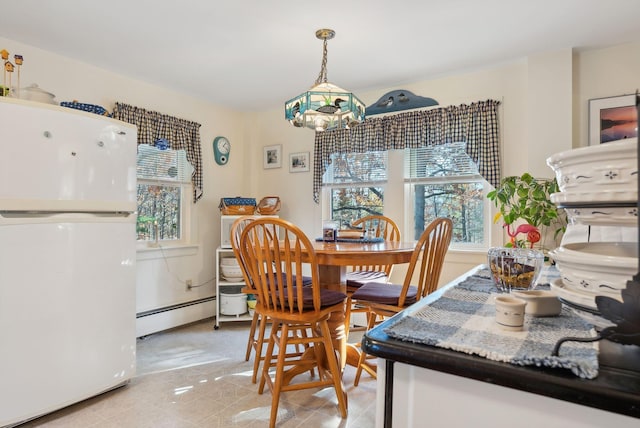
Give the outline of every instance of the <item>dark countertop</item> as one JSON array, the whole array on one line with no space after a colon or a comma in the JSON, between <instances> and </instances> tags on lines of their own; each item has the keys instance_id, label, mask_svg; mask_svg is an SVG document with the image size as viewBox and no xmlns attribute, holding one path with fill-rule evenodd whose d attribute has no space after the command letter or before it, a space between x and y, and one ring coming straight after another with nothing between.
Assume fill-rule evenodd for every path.
<instances>
[{"instance_id":1,"label":"dark countertop","mask_svg":"<svg viewBox=\"0 0 640 428\"><path fill-rule=\"evenodd\" d=\"M640 347L631 345L620 345L606 340L600 341L599 364L599 375L591 380L579 378L567 370L518 366L441 348L393 339L385 334L384 330L392 321L388 320L363 335L362 348L369 354L394 362L399 362L520 390L634 417L640 418ZM395 316L402 317L419 310L441 296L447 288L451 287L472 273L471 271Z\"/></svg>"}]
</instances>

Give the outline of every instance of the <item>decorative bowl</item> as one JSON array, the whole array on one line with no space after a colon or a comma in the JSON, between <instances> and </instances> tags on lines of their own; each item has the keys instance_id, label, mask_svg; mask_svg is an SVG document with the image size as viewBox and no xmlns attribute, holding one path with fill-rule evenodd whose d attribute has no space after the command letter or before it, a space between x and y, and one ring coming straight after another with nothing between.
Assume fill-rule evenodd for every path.
<instances>
[{"instance_id":1,"label":"decorative bowl","mask_svg":"<svg viewBox=\"0 0 640 428\"><path fill-rule=\"evenodd\" d=\"M555 278L550 284L550 292L555 295L564 302L570 302L575 305L592 310L597 310L597 306L595 302L595 298L598 294L584 291L578 288L573 287L564 283L562 278ZM617 296L610 296L622 302L622 297L618 294Z\"/></svg>"},{"instance_id":2,"label":"decorative bowl","mask_svg":"<svg viewBox=\"0 0 640 428\"><path fill-rule=\"evenodd\" d=\"M620 290L626 288L626 284L638 270L638 257L637 242L594 242L588 243L578 242L576 243L568 243L549 252L549 256L555 260L557 268L560 272L563 284L571 289L592 293L596 295L604 295L620 299Z\"/></svg>"},{"instance_id":3,"label":"decorative bowl","mask_svg":"<svg viewBox=\"0 0 640 428\"><path fill-rule=\"evenodd\" d=\"M553 292L546 290L528 290L524 291L514 290L511 294L515 297L519 298L527 302L525 309L525 312L535 317L539 317L556 316L560 314L562 305L559 299Z\"/></svg>"},{"instance_id":4,"label":"decorative bowl","mask_svg":"<svg viewBox=\"0 0 640 428\"><path fill-rule=\"evenodd\" d=\"M542 252L537 250L524 248L493 247L489 249L487 258L489 267L493 281L497 288L503 292L509 292L512 290L529 290L535 287L538 278L539 278L544 261L544 256Z\"/></svg>"},{"instance_id":5,"label":"decorative bowl","mask_svg":"<svg viewBox=\"0 0 640 428\"><path fill-rule=\"evenodd\" d=\"M561 192L574 193L585 197L584 201L592 201L599 200L595 192L622 191L632 191L637 190L637 137L625 140L574 149L557 153L547 159L547 163L554 171Z\"/></svg>"},{"instance_id":6,"label":"decorative bowl","mask_svg":"<svg viewBox=\"0 0 640 428\"><path fill-rule=\"evenodd\" d=\"M240 267L236 259L231 257L225 257L220 259L220 268L222 276L227 280L236 280L240 281L243 280L243 275Z\"/></svg>"},{"instance_id":7,"label":"decorative bowl","mask_svg":"<svg viewBox=\"0 0 640 428\"><path fill-rule=\"evenodd\" d=\"M632 226L637 225L638 217L638 210L636 204L631 202L622 206L605 205L601 206L591 203L587 203L583 206L576 205L571 207L565 206L565 211L571 224L578 224L604 226Z\"/></svg>"}]
</instances>

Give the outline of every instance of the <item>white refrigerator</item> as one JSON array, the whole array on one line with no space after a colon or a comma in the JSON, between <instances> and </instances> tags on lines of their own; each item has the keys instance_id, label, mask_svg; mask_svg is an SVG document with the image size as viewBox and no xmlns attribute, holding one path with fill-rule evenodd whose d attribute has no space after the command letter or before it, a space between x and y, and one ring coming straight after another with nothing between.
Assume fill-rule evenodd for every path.
<instances>
[{"instance_id":1,"label":"white refrigerator","mask_svg":"<svg viewBox=\"0 0 640 428\"><path fill-rule=\"evenodd\" d=\"M0 97L0 427L11 426L56 410L127 383L135 375L135 261L136 183L135 166L137 133L135 126L93 114L62 107Z\"/></svg>"}]
</instances>

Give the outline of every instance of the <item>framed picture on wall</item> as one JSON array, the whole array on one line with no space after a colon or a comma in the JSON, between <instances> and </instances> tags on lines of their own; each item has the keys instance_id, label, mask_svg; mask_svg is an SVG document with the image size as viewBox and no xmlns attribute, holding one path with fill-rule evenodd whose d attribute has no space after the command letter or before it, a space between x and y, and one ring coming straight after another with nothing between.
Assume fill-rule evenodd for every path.
<instances>
[{"instance_id":1,"label":"framed picture on wall","mask_svg":"<svg viewBox=\"0 0 640 428\"><path fill-rule=\"evenodd\" d=\"M631 138L637 137L637 111L635 105L635 99L634 95L623 95L611 97L594 99L589 100L589 145L595 145Z\"/></svg>"},{"instance_id":2,"label":"framed picture on wall","mask_svg":"<svg viewBox=\"0 0 640 428\"><path fill-rule=\"evenodd\" d=\"M308 172L310 169L310 152L300 152L298 153L291 153L289 157L289 172L293 173L298 172Z\"/></svg>"},{"instance_id":3,"label":"framed picture on wall","mask_svg":"<svg viewBox=\"0 0 640 428\"><path fill-rule=\"evenodd\" d=\"M282 166L282 145L274 145L270 146L265 146L263 156L263 165L264 169L279 168Z\"/></svg>"}]
</instances>

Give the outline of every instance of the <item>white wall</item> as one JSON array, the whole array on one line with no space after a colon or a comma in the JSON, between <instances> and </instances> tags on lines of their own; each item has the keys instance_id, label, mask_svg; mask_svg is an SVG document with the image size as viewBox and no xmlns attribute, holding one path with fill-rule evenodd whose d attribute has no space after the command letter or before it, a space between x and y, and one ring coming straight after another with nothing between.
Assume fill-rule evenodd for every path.
<instances>
[{"instance_id":1,"label":"white wall","mask_svg":"<svg viewBox=\"0 0 640 428\"><path fill-rule=\"evenodd\" d=\"M297 152L313 152L314 131L291 127L284 119L282 104L257 113L241 113L141 81L119 75L12 40L0 38L0 45L12 54L16 53L24 55L24 64L21 69L21 87L36 82L44 89L55 94L57 101L77 101L101 105L109 109L118 101L201 123L204 188L204 197L193 207L191 239L195 247L166 252L166 260L158 249L139 254L138 271L138 312L214 295L215 249L220 243L218 202L221 197L241 195L259 198L269 195L280 195L283 204L280 216L296 223L310 236L316 235L321 228L322 210L312 199L312 173L288 173L289 154ZM366 105L371 104L388 91L400 88L437 99L443 107L493 98L501 101L500 111L503 175L515 175L527 171L540 175L548 171L544 161L551 154L574 147L587 145L587 99L634 92L640 85L640 42L603 49L579 52L568 50L553 51L478 70L467 70L455 75L357 93ZM470 267L485 261L484 253L449 253L443 281L453 279ZM212 139L223 134L233 143L228 165L218 166L213 160ZM266 170L262 168L263 146L282 143L283 168ZM386 211L403 226L404 220L401 204L396 203ZM493 226L492 246L504 243L500 226ZM186 278L205 286L186 292L183 282ZM283 101L306 88L292 88L290 93L282 94Z\"/></svg>"},{"instance_id":2,"label":"white wall","mask_svg":"<svg viewBox=\"0 0 640 428\"><path fill-rule=\"evenodd\" d=\"M633 94L640 89L640 41L632 43L624 44L604 49L579 52L574 55L574 88L573 95L574 109L573 122L574 130L573 147L588 146L588 129L589 125L588 118L588 99L609 97L628 94Z\"/></svg>"},{"instance_id":3,"label":"white wall","mask_svg":"<svg viewBox=\"0 0 640 428\"><path fill-rule=\"evenodd\" d=\"M555 153L587 144L587 111L589 98L618 95L633 92L640 84L640 42L605 49L577 52L567 49L543 53L479 70L466 71L456 75L425 81L401 84L357 94L367 106L387 92L396 89L407 89L418 95L433 97L443 106L460 104L489 99L501 100L500 106L502 175L519 175L526 171L541 177L553 177L553 172L546 164L546 158ZM300 225L307 234L313 236L319 232L322 218L321 208L312 202L312 172L291 174L286 167L276 170L261 171L261 146L282 143L285 159L291 152L306 151L313 153L314 132L310 130L291 127L284 119L281 105L271 110L260 113L256 133L248 143L255 155L250 183L250 194L270 194L276 189L283 200L282 216ZM479 263L485 262L485 252L449 252L441 283L447 282ZM385 208L385 213L395 219L402 229L405 222L401 204L396 203ZM493 225L491 245L501 245L506 241L500 226ZM392 280L401 280L404 270L395 269ZM290 93L282 95L284 100L305 88L292 88Z\"/></svg>"}]
</instances>

